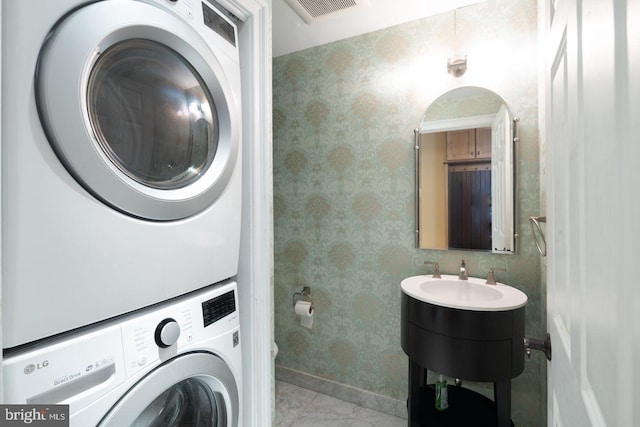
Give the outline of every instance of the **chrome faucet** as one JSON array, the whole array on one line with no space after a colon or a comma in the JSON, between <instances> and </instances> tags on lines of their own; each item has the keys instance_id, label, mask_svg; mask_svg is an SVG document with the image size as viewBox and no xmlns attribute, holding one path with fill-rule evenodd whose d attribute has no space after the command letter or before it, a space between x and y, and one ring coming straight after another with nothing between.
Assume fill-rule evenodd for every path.
<instances>
[{"instance_id":1,"label":"chrome faucet","mask_svg":"<svg viewBox=\"0 0 640 427\"><path fill-rule=\"evenodd\" d=\"M494 266L494 268L490 268L489 271L487 278L486 284L492 285L496 285L497 283L495 279L495 277L494 272L499 271L506 272L506 269L499 268L495 268Z\"/></svg>"},{"instance_id":2,"label":"chrome faucet","mask_svg":"<svg viewBox=\"0 0 640 427\"><path fill-rule=\"evenodd\" d=\"M432 278L441 278L441 274L439 270L439 266L437 262L425 261L424 264L427 265L434 265L434 272L432 276Z\"/></svg>"},{"instance_id":3,"label":"chrome faucet","mask_svg":"<svg viewBox=\"0 0 640 427\"><path fill-rule=\"evenodd\" d=\"M465 261L464 258L461 262L459 277L459 280L468 280L468 278Z\"/></svg>"}]
</instances>

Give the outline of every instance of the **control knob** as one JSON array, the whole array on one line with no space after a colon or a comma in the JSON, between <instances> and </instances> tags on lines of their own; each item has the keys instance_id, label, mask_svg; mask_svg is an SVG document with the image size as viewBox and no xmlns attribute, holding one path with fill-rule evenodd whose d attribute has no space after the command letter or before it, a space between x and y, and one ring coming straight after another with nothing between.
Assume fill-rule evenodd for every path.
<instances>
[{"instance_id":1,"label":"control knob","mask_svg":"<svg viewBox=\"0 0 640 427\"><path fill-rule=\"evenodd\" d=\"M176 320L170 318L166 318L160 322L156 328L155 333L155 340L157 345L162 348L166 348L176 343L180 335L180 327Z\"/></svg>"}]
</instances>

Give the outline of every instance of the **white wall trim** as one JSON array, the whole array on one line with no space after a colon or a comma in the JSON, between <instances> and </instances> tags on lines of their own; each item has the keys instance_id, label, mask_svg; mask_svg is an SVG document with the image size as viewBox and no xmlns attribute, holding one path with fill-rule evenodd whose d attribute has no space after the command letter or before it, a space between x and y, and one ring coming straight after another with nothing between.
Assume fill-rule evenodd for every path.
<instances>
[{"instance_id":1,"label":"white wall trim","mask_svg":"<svg viewBox=\"0 0 640 427\"><path fill-rule=\"evenodd\" d=\"M264 0L217 0L221 4L243 21L239 29L240 60L242 81L243 137L243 195L241 252L238 277L241 329L243 348L243 371L242 426L271 426L274 415L272 399L274 370L270 351L273 340L272 314L273 309L272 296L273 258L272 195L271 80L271 48L270 5Z\"/></svg>"},{"instance_id":2,"label":"white wall trim","mask_svg":"<svg viewBox=\"0 0 640 427\"><path fill-rule=\"evenodd\" d=\"M428 133L459 130L491 126L495 118L495 114L473 116L451 119L432 121L424 121L420 124L419 131L421 133Z\"/></svg>"},{"instance_id":3,"label":"white wall trim","mask_svg":"<svg viewBox=\"0 0 640 427\"><path fill-rule=\"evenodd\" d=\"M3 149L1 134L2 136L2 125L1 114L0 117L0 243L2 240L2 229L1 224L3 223L2 218L2 190L1 192L2 184L2 172L1 168L2 162L2 147ZM2 312L3 305L2 300L2 258L3 260L2 253L3 248L0 244L0 344L2 344L3 331ZM4 388L3 379L2 358L0 358L0 404L4 402L3 392ZM0 46L2 46L2 16L3 0L0 0ZM0 82L2 81L2 51L0 48ZM3 107L2 99L1 83L0 86L0 113Z\"/></svg>"},{"instance_id":4,"label":"white wall trim","mask_svg":"<svg viewBox=\"0 0 640 427\"><path fill-rule=\"evenodd\" d=\"M275 374L277 380L333 397L365 408L370 409L395 417L404 419L408 419L407 408L407 403L405 399L400 400L396 399L352 386L327 379L281 366L276 365Z\"/></svg>"}]
</instances>

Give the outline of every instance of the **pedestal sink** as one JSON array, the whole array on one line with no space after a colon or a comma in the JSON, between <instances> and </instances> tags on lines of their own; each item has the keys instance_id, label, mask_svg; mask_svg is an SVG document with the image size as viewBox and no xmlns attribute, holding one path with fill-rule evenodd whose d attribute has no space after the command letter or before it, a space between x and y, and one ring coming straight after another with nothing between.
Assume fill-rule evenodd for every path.
<instances>
[{"instance_id":1,"label":"pedestal sink","mask_svg":"<svg viewBox=\"0 0 640 427\"><path fill-rule=\"evenodd\" d=\"M487 425L511 426L510 403L511 379L516 377L524 370L524 313L527 297L522 291L503 284L489 285L482 279L469 277L468 280L459 280L457 276L442 275L442 279L429 276L417 276L404 279L401 284L402 294L401 332L402 348L409 357L409 425L418 426L425 417L424 407L434 402L422 402L419 396L424 393L425 370L429 369L440 374L464 380L494 383L495 417ZM455 419L454 408L451 404L451 416ZM452 421L441 425L454 425L456 421ZM425 423L432 423L429 418Z\"/></svg>"},{"instance_id":2,"label":"pedestal sink","mask_svg":"<svg viewBox=\"0 0 640 427\"><path fill-rule=\"evenodd\" d=\"M402 292L418 300L435 305L457 309L479 311L502 311L515 309L524 306L527 301L527 296L518 289L499 283L495 285L488 285L484 279L472 278L461 280L456 276L442 275L441 279L428 276L416 276L405 279L401 284Z\"/></svg>"}]
</instances>

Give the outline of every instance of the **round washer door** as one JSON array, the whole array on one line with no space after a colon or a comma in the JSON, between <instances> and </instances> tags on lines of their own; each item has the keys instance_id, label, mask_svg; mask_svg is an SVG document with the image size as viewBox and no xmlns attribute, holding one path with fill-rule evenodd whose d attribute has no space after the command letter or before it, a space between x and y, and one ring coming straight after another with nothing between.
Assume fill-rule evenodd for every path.
<instances>
[{"instance_id":1,"label":"round washer door","mask_svg":"<svg viewBox=\"0 0 640 427\"><path fill-rule=\"evenodd\" d=\"M69 15L54 28L41 52L37 68L36 99L41 120L52 147L67 169L82 186L97 198L117 210L139 218L163 221L185 218L201 211L214 202L224 190L231 177L236 163L239 141L239 87L233 87L227 75L240 72L238 65L227 59L221 61L195 28L171 12L149 4L134 1L124 2L108 0L90 4Z\"/></svg>"},{"instance_id":2,"label":"round washer door","mask_svg":"<svg viewBox=\"0 0 640 427\"><path fill-rule=\"evenodd\" d=\"M180 427L238 427L239 400L237 387L231 370L220 358L210 353L195 352L181 355L164 363L142 379L124 395L99 423L99 427L145 426Z\"/></svg>"}]
</instances>

